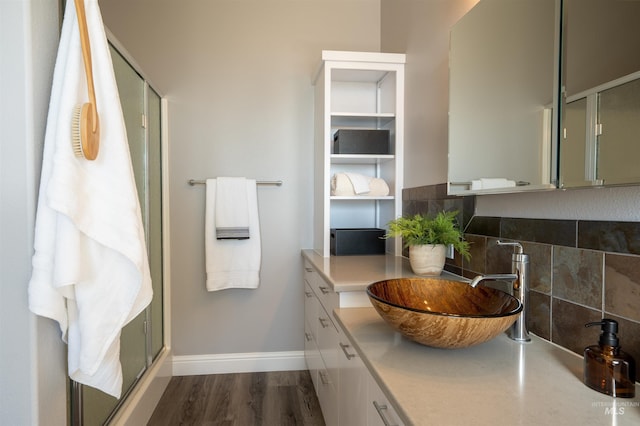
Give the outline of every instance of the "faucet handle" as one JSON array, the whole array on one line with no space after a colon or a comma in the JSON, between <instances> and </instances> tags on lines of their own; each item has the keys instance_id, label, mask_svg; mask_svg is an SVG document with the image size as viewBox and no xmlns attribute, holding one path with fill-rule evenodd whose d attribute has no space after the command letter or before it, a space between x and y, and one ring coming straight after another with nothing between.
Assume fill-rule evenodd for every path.
<instances>
[{"instance_id":1,"label":"faucet handle","mask_svg":"<svg viewBox=\"0 0 640 426\"><path fill-rule=\"evenodd\" d=\"M497 244L497 245L504 246L514 246L514 253L517 254L523 254L523 249L522 245L518 242L506 242L499 240L498 239Z\"/></svg>"}]
</instances>

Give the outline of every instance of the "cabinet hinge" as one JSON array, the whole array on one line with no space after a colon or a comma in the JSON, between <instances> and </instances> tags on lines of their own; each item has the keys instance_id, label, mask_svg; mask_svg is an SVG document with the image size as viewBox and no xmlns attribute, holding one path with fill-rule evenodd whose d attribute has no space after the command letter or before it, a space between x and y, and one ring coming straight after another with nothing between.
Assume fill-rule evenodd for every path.
<instances>
[{"instance_id":1,"label":"cabinet hinge","mask_svg":"<svg viewBox=\"0 0 640 426\"><path fill-rule=\"evenodd\" d=\"M598 136L602 135L602 130L603 128L601 123L599 123L595 125L595 135Z\"/></svg>"},{"instance_id":2,"label":"cabinet hinge","mask_svg":"<svg viewBox=\"0 0 640 426\"><path fill-rule=\"evenodd\" d=\"M146 336L148 332L148 323L145 319L145 321L143 321L143 332Z\"/></svg>"},{"instance_id":3,"label":"cabinet hinge","mask_svg":"<svg viewBox=\"0 0 640 426\"><path fill-rule=\"evenodd\" d=\"M143 114L145 113L141 114L141 124L142 128L147 128L147 118L145 114Z\"/></svg>"}]
</instances>

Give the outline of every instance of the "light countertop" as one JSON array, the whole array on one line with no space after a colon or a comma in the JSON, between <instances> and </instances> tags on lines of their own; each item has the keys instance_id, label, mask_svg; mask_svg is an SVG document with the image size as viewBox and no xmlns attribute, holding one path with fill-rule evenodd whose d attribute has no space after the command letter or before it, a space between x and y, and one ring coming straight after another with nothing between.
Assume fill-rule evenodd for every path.
<instances>
[{"instance_id":1,"label":"light countertop","mask_svg":"<svg viewBox=\"0 0 640 426\"><path fill-rule=\"evenodd\" d=\"M302 252L303 257L313 264L316 269L326 282L330 284L335 292L364 291L369 284L377 281L394 278L411 277L419 277L411 271L408 259L399 256L385 255L338 256L323 257L313 250L305 248ZM440 277L461 280L459 276L444 271Z\"/></svg>"},{"instance_id":2,"label":"light countertop","mask_svg":"<svg viewBox=\"0 0 640 426\"><path fill-rule=\"evenodd\" d=\"M407 425L498 425L640 425L640 390L637 385L636 397L632 399L610 397L591 390L582 382L583 358L569 351L533 335L531 343L517 343L502 335L486 343L471 348L450 350L432 348L409 341L387 325L372 307L342 308L334 310L334 317L344 330L372 375ZM338 256L322 257L312 250L302 250L303 257L311 263L326 282L330 284L335 292L349 292L364 291L367 285L380 280L403 277L414 277L407 259L390 255L368 256ZM462 279L455 275L444 272L441 278Z\"/></svg>"},{"instance_id":3,"label":"light countertop","mask_svg":"<svg viewBox=\"0 0 640 426\"><path fill-rule=\"evenodd\" d=\"M636 398L614 398L595 392L582 383L583 358L533 335L531 343L517 343L502 335L486 343L470 348L450 350L432 348L409 341L385 323L373 308L339 308L334 311L334 316L345 331L365 364L407 425L640 425L640 388L636 392Z\"/></svg>"}]
</instances>

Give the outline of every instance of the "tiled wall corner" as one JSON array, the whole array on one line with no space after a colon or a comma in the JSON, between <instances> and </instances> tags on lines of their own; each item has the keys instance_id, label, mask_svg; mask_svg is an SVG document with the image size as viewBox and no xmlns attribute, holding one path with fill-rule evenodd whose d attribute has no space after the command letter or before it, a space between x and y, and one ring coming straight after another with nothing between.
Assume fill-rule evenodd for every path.
<instances>
[{"instance_id":1,"label":"tiled wall corner","mask_svg":"<svg viewBox=\"0 0 640 426\"><path fill-rule=\"evenodd\" d=\"M468 278L478 274L511 272L510 255L513 248L496 245L498 239L519 241L530 258L530 283L528 325L530 332L582 355L584 347L597 343L598 331L591 328L584 328L584 324L606 317L617 320L620 326L619 335L624 350L640 361L640 223L630 222L560 220L473 216L475 205L475 196L456 197L446 196L446 185L435 185L403 190L403 207L405 214L432 213L442 210L457 210L461 213L460 222L465 228L466 239L471 243L471 261L465 261L459 257L447 261L446 270Z\"/></svg>"}]
</instances>

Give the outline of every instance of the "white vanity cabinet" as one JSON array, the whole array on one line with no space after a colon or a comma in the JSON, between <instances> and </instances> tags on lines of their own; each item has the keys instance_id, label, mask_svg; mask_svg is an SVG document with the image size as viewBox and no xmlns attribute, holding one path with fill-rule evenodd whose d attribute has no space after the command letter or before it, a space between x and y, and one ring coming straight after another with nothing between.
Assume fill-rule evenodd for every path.
<instances>
[{"instance_id":1,"label":"white vanity cabinet","mask_svg":"<svg viewBox=\"0 0 640 426\"><path fill-rule=\"evenodd\" d=\"M330 314L338 304L338 297L309 262L305 260L303 273L305 285L305 361L310 372L326 424L339 425L338 386L338 351L339 345L338 330Z\"/></svg>"},{"instance_id":2,"label":"white vanity cabinet","mask_svg":"<svg viewBox=\"0 0 640 426\"><path fill-rule=\"evenodd\" d=\"M346 354L355 354L333 318L333 311L341 305L359 304L365 307L369 302L362 293L359 298L354 294L340 295L333 291L333 287L318 272L309 261L305 260L303 273L305 284L305 359L312 378L325 421L328 426L344 425L349 426L366 425L365 399L357 402L358 398L366 396L366 381L364 377L365 368L360 359L351 357L347 358ZM356 418L362 419L356 422Z\"/></svg>"},{"instance_id":3,"label":"white vanity cabinet","mask_svg":"<svg viewBox=\"0 0 640 426\"><path fill-rule=\"evenodd\" d=\"M389 403L377 386L359 355L333 315L334 310L341 307L360 307L371 306L364 291L335 292L332 285L325 279L309 260L305 259L304 263L305 345L305 359L327 426L359 426L384 424L381 415L395 425L401 425Z\"/></svg>"},{"instance_id":4,"label":"white vanity cabinet","mask_svg":"<svg viewBox=\"0 0 640 426\"><path fill-rule=\"evenodd\" d=\"M401 215L401 196L403 173L404 117L404 71L405 55L388 53L323 51L321 63L313 80L315 88L314 129L314 249L325 257L330 256L330 228L384 228L389 221ZM337 153L333 151L334 135L340 129L389 130L389 152L382 154L352 153ZM331 194L331 180L334 173L355 173L384 180L389 187L389 195L372 195L336 196ZM396 254L401 252L399 239L389 239L385 251Z\"/></svg>"}]
</instances>

